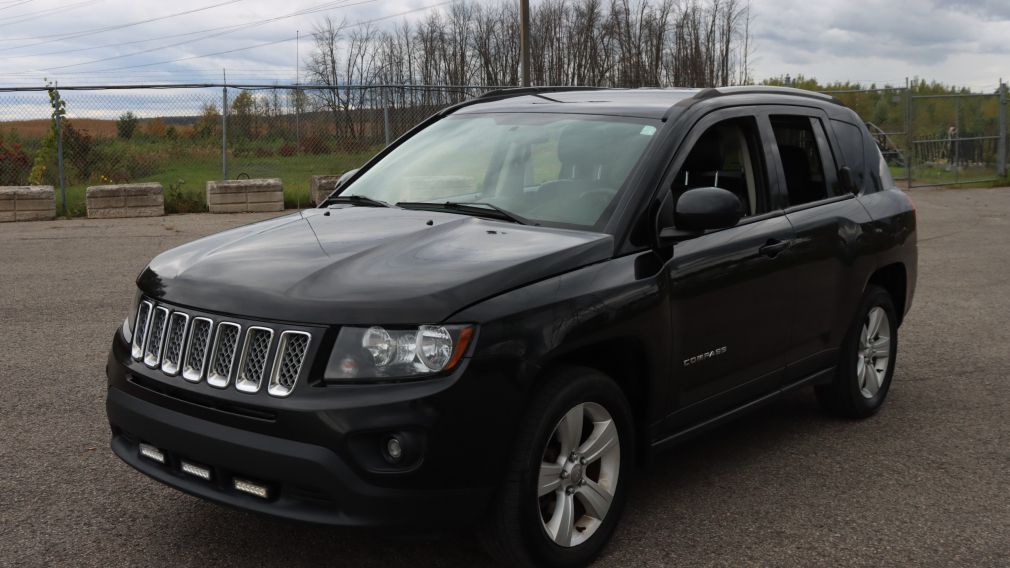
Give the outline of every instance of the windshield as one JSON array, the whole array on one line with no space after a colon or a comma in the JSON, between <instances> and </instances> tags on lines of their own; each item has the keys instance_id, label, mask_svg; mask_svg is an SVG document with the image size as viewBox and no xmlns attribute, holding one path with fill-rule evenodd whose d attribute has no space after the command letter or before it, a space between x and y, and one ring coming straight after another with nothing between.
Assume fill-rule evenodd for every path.
<instances>
[{"instance_id":1,"label":"windshield","mask_svg":"<svg viewBox=\"0 0 1010 568\"><path fill-rule=\"evenodd\" d=\"M446 203L479 203L497 207L527 222L583 228L600 228L606 223L620 190L657 130L658 121L623 117L559 114L503 113L453 115L437 122L407 140L354 181L341 195L360 195L394 204L409 202ZM453 211L474 214L480 208L470 207Z\"/></svg>"}]
</instances>

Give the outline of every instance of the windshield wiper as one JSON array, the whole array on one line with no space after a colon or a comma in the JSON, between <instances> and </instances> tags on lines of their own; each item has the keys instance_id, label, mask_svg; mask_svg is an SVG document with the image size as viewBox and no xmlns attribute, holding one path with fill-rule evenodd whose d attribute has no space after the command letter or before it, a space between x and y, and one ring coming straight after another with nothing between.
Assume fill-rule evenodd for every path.
<instances>
[{"instance_id":1,"label":"windshield wiper","mask_svg":"<svg viewBox=\"0 0 1010 568\"><path fill-rule=\"evenodd\" d=\"M444 202L398 202L396 206L408 209L413 209L435 211L450 211L512 222L524 225L539 225L527 219L493 204L484 202L457 202L448 201Z\"/></svg>"},{"instance_id":2,"label":"windshield wiper","mask_svg":"<svg viewBox=\"0 0 1010 568\"><path fill-rule=\"evenodd\" d=\"M325 200L323 204L327 205L333 203L349 203L353 205L371 207L394 207L387 202L360 195L338 195L336 196L332 196Z\"/></svg>"}]
</instances>

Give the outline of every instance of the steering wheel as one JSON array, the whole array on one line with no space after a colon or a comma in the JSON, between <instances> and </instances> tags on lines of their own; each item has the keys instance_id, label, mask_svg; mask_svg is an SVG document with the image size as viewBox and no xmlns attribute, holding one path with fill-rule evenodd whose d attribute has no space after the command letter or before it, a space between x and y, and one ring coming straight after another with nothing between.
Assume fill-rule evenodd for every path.
<instances>
[{"instance_id":1,"label":"steering wheel","mask_svg":"<svg viewBox=\"0 0 1010 568\"><path fill-rule=\"evenodd\" d=\"M579 201L596 199L601 201L604 206L610 202L616 194L618 190L611 188L607 188L596 188L580 193L578 199Z\"/></svg>"}]
</instances>

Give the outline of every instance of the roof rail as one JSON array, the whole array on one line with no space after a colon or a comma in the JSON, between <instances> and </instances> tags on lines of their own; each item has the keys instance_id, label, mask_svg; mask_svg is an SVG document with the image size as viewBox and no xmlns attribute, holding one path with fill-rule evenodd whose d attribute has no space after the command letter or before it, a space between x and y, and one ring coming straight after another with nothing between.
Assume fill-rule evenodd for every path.
<instances>
[{"instance_id":1,"label":"roof rail","mask_svg":"<svg viewBox=\"0 0 1010 568\"><path fill-rule=\"evenodd\" d=\"M703 89L694 96L695 99L705 99L718 96L722 96L734 94L773 94L804 97L829 102L843 106L845 105L838 99L832 96L825 94L811 91L788 87L768 86L728 86L724 87L710 88Z\"/></svg>"},{"instance_id":2,"label":"roof rail","mask_svg":"<svg viewBox=\"0 0 1010 568\"><path fill-rule=\"evenodd\" d=\"M494 98L502 98L506 97L555 92L578 91L588 91L607 90L607 87L582 86L531 86L529 87L522 87L506 88L491 90L476 97L477 99Z\"/></svg>"}]
</instances>

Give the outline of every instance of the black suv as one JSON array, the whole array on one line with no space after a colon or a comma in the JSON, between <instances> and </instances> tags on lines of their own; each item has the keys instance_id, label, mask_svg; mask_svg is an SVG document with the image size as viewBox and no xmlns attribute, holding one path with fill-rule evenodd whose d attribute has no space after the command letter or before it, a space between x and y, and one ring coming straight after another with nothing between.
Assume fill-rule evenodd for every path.
<instances>
[{"instance_id":1,"label":"black suv","mask_svg":"<svg viewBox=\"0 0 1010 568\"><path fill-rule=\"evenodd\" d=\"M495 92L439 112L348 176L320 207L218 233L161 254L140 274L136 307L116 334L109 359L107 408L115 454L135 468L175 488L221 503L290 519L345 526L475 526L497 557L516 564L575 567L591 560L611 536L625 502L633 467L650 455L798 387L810 385L827 411L850 417L869 417L884 403L894 370L898 328L912 301L917 263L915 214L857 115L829 97L792 89L746 87L692 90L521 89Z\"/></svg>"}]
</instances>

